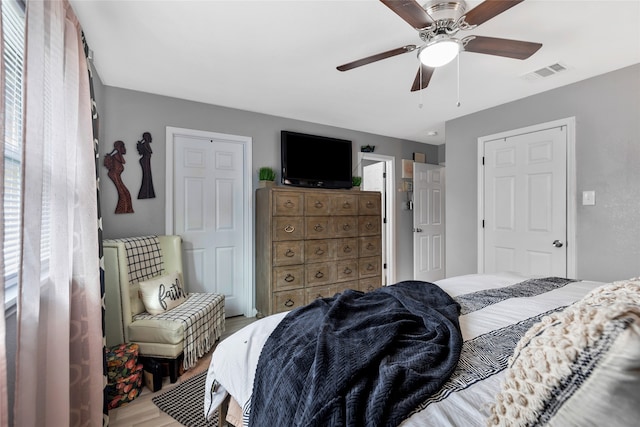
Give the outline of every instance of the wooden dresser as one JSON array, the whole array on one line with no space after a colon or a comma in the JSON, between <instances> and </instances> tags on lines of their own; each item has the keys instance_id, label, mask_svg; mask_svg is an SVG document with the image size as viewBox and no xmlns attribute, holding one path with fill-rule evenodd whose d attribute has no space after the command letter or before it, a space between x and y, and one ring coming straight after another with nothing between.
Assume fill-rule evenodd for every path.
<instances>
[{"instance_id":1,"label":"wooden dresser","mask_svg":"<svg viewBox=\"0 0 640 427\"><path fill-rule=\"evenodd\" d=\"M379 192L343 190L304 189L284 186L258 189L256 193L256 306L259 317L293 309L321 297L329 297L346 289L368 291L380 287L382 282L381 231L381 196Z\"/></svg>"}]
</instances>

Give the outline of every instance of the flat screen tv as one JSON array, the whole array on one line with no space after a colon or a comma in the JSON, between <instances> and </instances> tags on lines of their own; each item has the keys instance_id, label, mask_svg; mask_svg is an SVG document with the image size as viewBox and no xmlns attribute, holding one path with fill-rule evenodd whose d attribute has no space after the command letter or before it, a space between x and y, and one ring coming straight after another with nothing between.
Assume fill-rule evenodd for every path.
<instances>
[{"instance_id":1,"label":"flat screen tv","mask_svg":"<svg viewBox=\"0 0 640 427\"><path fill-rule=\"evenodd\" d=\"M312 135L288 131L281 131L281 180L283 184L292 186L326 188L352 188L352 142L348 140Z\"/></svg>"}]
</instances>

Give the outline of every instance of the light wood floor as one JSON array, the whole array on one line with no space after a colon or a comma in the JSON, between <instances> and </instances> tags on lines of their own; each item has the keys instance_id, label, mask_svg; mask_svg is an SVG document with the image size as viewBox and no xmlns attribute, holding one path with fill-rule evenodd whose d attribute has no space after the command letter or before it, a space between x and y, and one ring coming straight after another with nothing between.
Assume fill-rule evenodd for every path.
<instances>
[{"instance_id":1,"label":"light wood floor","mask_svg":"<svg viewBox=\"0 0 640 427\"><path fill-rule=\"evenodd\" d=\"M162 389L158 392L154 393L144 386L141 395L132 402L119 408L114 409L109 412L109 427L179 427L183 425L168 415L160 410L151 400L157 393L161 393L178 384L183 379L191 376L188 371L175 384L171 384L168 377L164 378ZM236 331L256 320L256 318L247 318L243 316L227 318L225 324L225 331L220 339L222 340ZM204 363L193 368L194 372L201 372L207 369L209 363ZM202 358L211 359L206 356Z\"/></svg>"}]
</instances>

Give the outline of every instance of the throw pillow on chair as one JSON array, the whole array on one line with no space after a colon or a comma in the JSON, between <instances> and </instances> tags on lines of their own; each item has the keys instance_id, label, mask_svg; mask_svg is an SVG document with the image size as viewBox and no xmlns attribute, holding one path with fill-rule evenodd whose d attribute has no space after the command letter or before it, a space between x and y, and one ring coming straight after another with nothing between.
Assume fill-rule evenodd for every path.
<instances>
[{"instance_id":1,"label":"throw pillow on chair","mask_svg":"<svg viewBox=\"0 0 640 427\"><path fill-rule=\"evenodd\" d=\"M142 301L147 312L151 314L160 314L170 310L182 304L187 298L187 294L184 288L182 277L179 273L174 272L169 274L155 277L144 281L139 282Z\"/></svg>"}]
</instances>

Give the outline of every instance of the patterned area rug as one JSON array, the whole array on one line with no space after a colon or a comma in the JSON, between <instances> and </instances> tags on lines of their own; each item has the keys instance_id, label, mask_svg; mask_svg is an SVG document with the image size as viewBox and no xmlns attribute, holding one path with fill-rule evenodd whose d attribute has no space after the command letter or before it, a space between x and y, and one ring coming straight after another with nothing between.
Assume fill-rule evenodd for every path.
<instances>
[{"instance_id":1,"label":"patterned area rug","mask_svg":"<svg viewBox=\"0 0 640 427\"><path fill-rule=\"evenodd\" d=\"M205 420L204 413L204 393L206 377L207 372L205 371L177 385L166 392L152 398L152 402L161 410L169 415L182 424L188 427L218 427L217 412L214 416L213 420L209 421Z\"/></svg>"}]
</instances>

